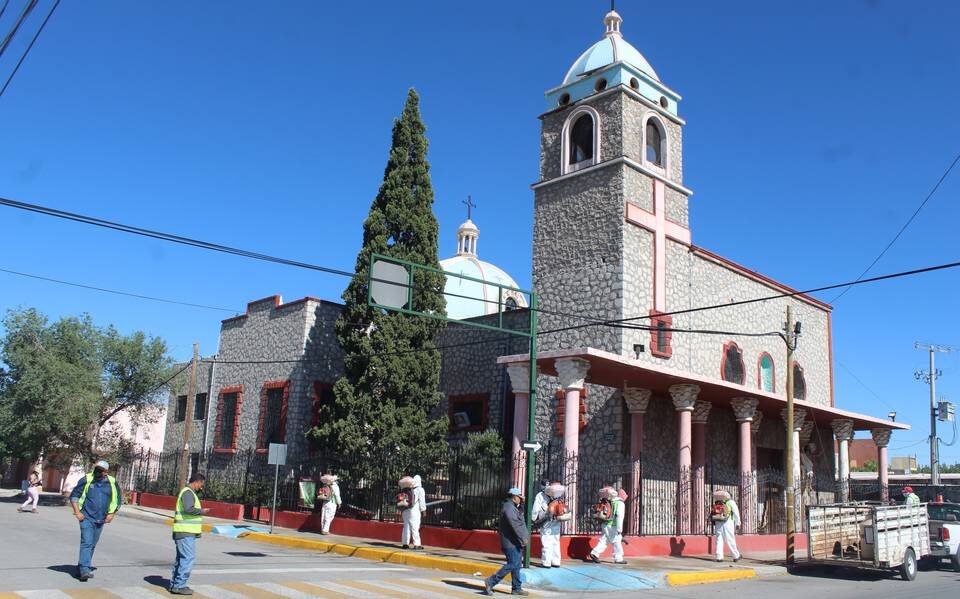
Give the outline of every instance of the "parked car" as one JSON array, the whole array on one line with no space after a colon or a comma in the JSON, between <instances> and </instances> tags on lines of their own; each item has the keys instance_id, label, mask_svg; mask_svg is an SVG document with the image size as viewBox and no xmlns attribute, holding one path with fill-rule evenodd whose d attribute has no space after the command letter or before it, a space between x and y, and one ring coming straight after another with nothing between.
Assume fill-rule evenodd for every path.
<instances>
[{"instance_id":1,"label":"parked car","mask_svg":"<svg viewBox=\"0 0 960 599\"><path fill-rule=\"evenodd\" d=\"M945 560L949 560L955 572L960 572L960 504L942 502L936 503L930 502L927 506L929 522L930 546L930 553L923 561L925 567L935 567Z\"/></svg>"}]
</instances>

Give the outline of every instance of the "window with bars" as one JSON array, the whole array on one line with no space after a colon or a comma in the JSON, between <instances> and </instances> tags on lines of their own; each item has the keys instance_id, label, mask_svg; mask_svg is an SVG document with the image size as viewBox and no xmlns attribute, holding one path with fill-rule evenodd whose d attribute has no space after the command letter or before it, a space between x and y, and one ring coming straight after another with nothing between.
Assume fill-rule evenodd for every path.
<instances>
[{"instance_id":1,"label":"window with bars","mask_svg":"<svg viewBox=\"0 0 960 599\"><path fill-rule=\"evenodd\" d=\"M202 421L206 419L207 401L207 393L200 393L195 395L194 407L193 420Z\"/></svg>"},{"instance_id":2,"label":"window with bars","mask_svg":"<svg viewBox=\"0 0 960 599\"><path fill-rule=\"evenodd\" d=\"M286 385L265 388L262 398L261 415L261 422L258 448L267 449L271 443L283 443L285 435L286 405Z\"/></svg>"},{"instance_id":3,"label":"window with bars","mask_svg":"<svg viewBox=\"0 0 960 599\"><path fill-rule=\"evenodd\" d=\"M240 394L234 391L222 393L220 397L220 404L216 439L217 443L216 448L221 449L235 449L237 440L237 428L239 420Z\"/></svg>"},{"instance_id":4,"label":"window with bars","mask_svg":"<svg viewBox=\"0 0 960 599\"><path fill-rule=\"evenodd\" d=\"M740 384L744 384L745 374L745 369L741 351L735 342L729 342L723 347L722 370L722 376L723 380Z\"/></svg>"},{"instance_id":5,"label":"window with bars","mask_svg":"<svg viewBox=\"0 0 960 599\"><path fill-rule=\"evenodd\" d=\"M175 422L184 422L186 415L187 395L177 396L177 400L175 412Z\"/></svg>"}]
</instances>

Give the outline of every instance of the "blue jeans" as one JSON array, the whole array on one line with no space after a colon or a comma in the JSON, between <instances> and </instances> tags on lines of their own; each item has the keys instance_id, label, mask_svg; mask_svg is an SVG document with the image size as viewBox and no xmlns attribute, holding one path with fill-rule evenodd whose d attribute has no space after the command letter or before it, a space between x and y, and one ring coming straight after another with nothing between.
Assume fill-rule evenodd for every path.
<instances>
[{"instance_id":1,"label":"blue jeans","mask_svg":"<svg viewBox=\"0 0 960 599\"><path fill-rule=\"evenodd\" d=\"M494 586L504 579L508 573L511 574L512 582L511 580L512 591L516 592L521 589L521 583L522 549L513 546L509 548L502 548L507 559L507 563L501 567L498 572L488 579L491 587Z\"/></svg>"},{"instance_id":2,"label":"blue jeans","mask_svg":"<svg viewBox=\"0 0 960 599\"><path fill-rule=\"evenodd\" d=\"M80 544L78 564L79 575L89 574L91 570L91 564L95 548L98 542L103 529L103 523L95 523L90 517L86 517L84 520L79 522L81 539Z\"/></svg>"},{"instance_id":3,"label":"blue jeans","mask_svg":"<svg viewBox=\"0 0 960 599\"><path fill-rule=\"evenodd\" d=\"M193 536L174 540L176 547L176 557L171 576L170 588L180 588L186 586L196 557L196 544L197 538Z\"/></svg>"}]
</instances>

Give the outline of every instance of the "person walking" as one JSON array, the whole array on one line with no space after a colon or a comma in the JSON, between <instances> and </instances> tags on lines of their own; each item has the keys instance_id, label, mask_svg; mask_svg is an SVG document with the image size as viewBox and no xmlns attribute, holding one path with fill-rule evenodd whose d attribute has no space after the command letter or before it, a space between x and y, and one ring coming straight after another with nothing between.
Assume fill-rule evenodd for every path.
<instances>
[{"instance_id":1,"label":"person walking","mask_svg":"<svg viewBox=\"0 0 960 599\"><path fill-rule=\"evenodd\" d=\"M601 506L605 501L609 503L609 516L605 519L596 545L587 558L594 563L599 563L599 559L605 550L608 544L612 545L614 564L625 564L622 536L625 512L624 502L619 492L612 487L607 486L600 490Z\"/></svg>"},{"instance_id":2,"label":"person walking","mask_svg":"<svg viewBox=\"0 0 960 599\"><path fill-rule=\"evenodd\" d=\"M904 498L904 505L917 505L921 504L919 496L915 494L911 486L906 486L902 489L902 493Z\"/></svg>"},{"instance_id":3,"label":"person walking","mask_svg":"<svg viewBox=\"0 0 960 599\"><path fill-rule=\"evenodd\" d=\"M511 575L512 595L529 595L529 591L522 590L521 571L523 553L529 538L529 532L526 525L522 508L523 496L519 488L511 487L507 492L508 496L502 506L499 522L499 531L501 547L507 561L499 571L484 581L483 595L493 595L493 588L509 574Z\"/></svg>"},{"instance_id":4,"label":"person walking","mask_svg":"<svg viewBox=\"0 0 960 599\"><path fill-rule=\"evenodd\" d=\"M544 480L542 484L542 491L536 495L532 509L532 519L536 526L539 526L542 550L541 557L541 564L543 568L561 567L561 544L560 540L562 523L551 508L552 502L559 502L566 489L561 483L552 483L548 480Z\"/></svg>"},{"instance_id":5,"label":"person walking","mask_svg":"<svg viewBox=\"0 0 960 599\"><path fill-rule=\"evenodd\" d=\"M719 490L714 493L714 508L711 515L714 525L715 561L723 562L724 542L728 545L734 562L738 562L742 557L737 547L735 536L736 528L742 524L738 507L728 491Z\"/></svg>"},{"instance_id":6,"label":"person walking","mask_svg":"<svg viewBox=\"0 0 960 599\"><path fill-rule=\"evenodd\" d=\"M95 464L92 472L88 473L77 482L71 494L70 499L74 515L79 522L81 539L80 543L77 574L80 581L86 581L93 577L91 562L104 525L110 523L121 504L121 491L114 477L109 474L109 463L101 459Z\"/></svg>"},{"instance_id":7,"label":"person walking","mask_svg":"<svg viewBox=\"0 0 960 599\"><path fill-rule=\"evenodd\" d=\"M415 550L423 550L420 534L420 530L421 520L426 511L425 491L422 487L422 481L419 475L412 476L412 485L411 489L412 499L409 506L404 509L402 513L403 524L402 533L402 547L406 549L411 547Z\"/></svg>"},{"instance_id":8,"label":"person walking","mask_svg":"<svg viewBox=\"0 0 960 599\"><path fill-rule=\"evenodd\" d=\"M320 477L321 486L317 498L324 502L321 511L321 529L320 534L325 535L329 534L330 528L338 507L342 502L337 476L332 474L325 474Z\"/></svg>"},{"instance_id":9,"label":"person walking","mask_svg":"<svg viewBox=\"0 0 960 599\"><path fill-rule=\"evenodd\" d=\"M22 505L18 507L18 512L31 511L34 513L38 513L39 494L41 490L41 485L39 473L35 470L28 476L26 490L27 498ZM33 507L29 510L27 509L31 502Z\"/></svg>"},{"instance_id":10,"label":"person walking","mask_svg":"<svg viewBox=\"0 0 960 599\"><path fill-rule=\"evenodd\" d=\"M202 533L202 515L210 512L208 508L203 508L197 494L204 487L205 479L203 474L196 472L191 475L187 486L180 490L177 499L175 510L172 535L176 548L176 556L171 576L169 592L176 595L193 595L193 590L186 586L196 557L196 543Z\"/></svg>"}]
</instances>

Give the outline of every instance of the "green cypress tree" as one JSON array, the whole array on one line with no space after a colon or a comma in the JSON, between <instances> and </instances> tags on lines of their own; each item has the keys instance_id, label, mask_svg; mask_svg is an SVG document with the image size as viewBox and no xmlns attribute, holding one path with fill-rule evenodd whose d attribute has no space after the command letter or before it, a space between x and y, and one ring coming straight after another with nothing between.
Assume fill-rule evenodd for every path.
<instances>
[{"instance_id":1,"label":"green cypress tree","mask_svg":"<svg viewBox=\"0 0 960 599\"><path fill-rule=\"evenodd\" d=\"M391 149L380 188L363 227L363 244L356 259L356 274L342 296L346 305L336 324L337 338L344 352L345 375L335 383L333 404L321 407L320 425L310 433L322 448L334 449L348 456L369 458L374 461L384 454L399 458L405 467L423 470L446 450L447 418L430 417L442 399L439 389L440 357L433 340L444 325L442 321L373 309L367 305L368 271L371 253L378 253L438 269L438 224L432 209L434 198L426 157L428 144L419 110L419 96L410 89L401 116L394 121ZM445 314L444 275L420 271L414 283L413 310Z\"/></svg>"}]
</instances>

